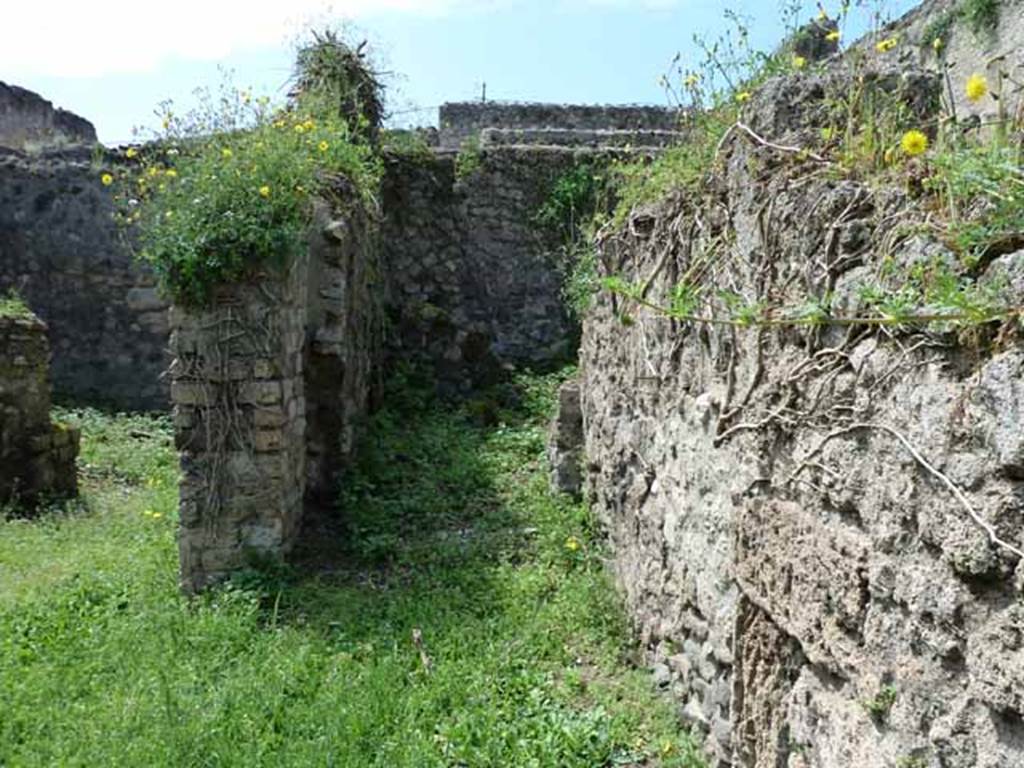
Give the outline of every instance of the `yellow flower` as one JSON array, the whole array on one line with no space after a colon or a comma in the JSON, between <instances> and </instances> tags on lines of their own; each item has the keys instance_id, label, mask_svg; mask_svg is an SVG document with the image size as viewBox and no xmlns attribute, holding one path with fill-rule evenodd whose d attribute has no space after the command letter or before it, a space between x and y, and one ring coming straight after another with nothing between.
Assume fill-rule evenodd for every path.
<instances>
[{"instance_id":1,"label":"yellow flower","mask_svg":"<svg viewBox=\"0 0 1024 768\"><path fill-rule=\"evenodd\" d=\"M147 171L147 175L152 178L158 176L160 173L160 169L152 165Z\"/></svg>"},{"instance_id":2,"label":"yellow flower","mask_svg":"<svg viewBox=\"0 0 1024 768\"><path fill-rule=\"evenodd\" d=\"M750 100L752 94L748 91L744 91L736 94L735 99L738 103L744 103Z\"/></svg>"},{"instance_id":3,"label":"yellow flower","mask_svg":"<svg viewBox=\"0 0 1024 768\"><path fill-rule=\"evenodd\" d=\"M828 21L829 17L827 11L822 7L820 7L818 18L822 21Z\"/></svg>"},{"instance_id":4,"label":"yellow flower","mask_svg":"<svg viewBox=\"0 0 1024 768\"><path fill-rule=\"evenodd\" d=\"M174 214L173 210L169 210L165 212L165 219L169 219L173 218ZM154 487L152 484L150 487Z\"/></svg>"},{"instance_id":5,"label":"yellow flower","mask_svg":"<svg viewBox=\"0 0 1024 768\"><path fill-rule=\"evenodd\" d=\"M908 156L917 156L922 154L928 149L928 137L923 133L916 130L911 130L904 134L901 140L901 148Z\"/></svg>"},{"instance_id":6,"label":"yellow flower","mask_svg":"<svg viewBox=\"0 0 1024 768\"><path fill-rule=\"evenodd\" d=\"M695 87L699 83L701 75L694 73L687 76L684 81L684 85L689 88Z\"/></svg>"},{"instance_id":7,"label":"yellow flower","mask_svg":"<svg viewBox=\"0 0 1024 768\"><path fill-rule=\"evenodd\" d=\"M936 37L932 42L932 47L935 52L939 52L943 47L944 43L941 37Z\"/></svg>"},{"instance_id":8,"label":"yellow flower","mask_svg":"<svg viewBox=\"0 0 1024 768\"><path fill-rule=\"evenodd\" d=\"M841 37L841 33L837 30L833 30L826 35L825 39L830 42L835 42L839 41Z\"/></svg>"},{"instance_id":9,"label":"yellow flower","mask_svg":"<svg viewBox=\"0 0 1024 768\"><path fill-rule=\"evenodd\" d=\"M319 151L322 153L328 151L329 145L327 141L321 141L318 146Z\"/></svg>"},{"instance_id":10,"label":"yellow flower","mask_svg":"<svg viewBox=\"0 0 1024 768\"><path fill-rule=\"evenodd\" d=\"M273 123L273 127L278 129L283 128L287 125L285 120L275 120Z\"/></svg>"},{"instance_id":11,"label":"yellow flower","mask_svg":"<svg viewBox=\"0 0 1024 768\"><path fill-rule=\"evenodd\" d=\"M168 169L165 173L166 177L168 178L172 178L172 179L177 177L177 171L174 169Z\"/></svg>"},{"instance_id":12,"label":"yellow flower","mask_svg":"<svg viewBox=\"0 0 1024 768\"><path fill-rule=\"evenodd\" d=\"M897 47L899 41L897 37L889 37L891 38L886 38L876 43L876 50L881 53L885 53Z\"/></svg>"},{"instance_id":13,"label":"yellow flower","mask_svg":"<svg viewBox=\"0 0 1024 768\"><path fill-rule=\"evenodd\" d=\"M223 158L231 158L233 154L233 151L229 148L224 147L226 148L223 148L221 153Z\"/></svg>"},{"instance_id":14,"label":"yellow flower","mask_svg":"<svg viewBox=\"0 0 1024 768\"><path fill-rule=\"evenodd\" d=\"M982 99L988 92L988 84L986 79L983 75L977 74L973 74L967 81L965 89L967 97L972 103L976 103Z\"/></svg>"},{"instance_id":15,"label":"yellow flower","mask_svg":"<svg viewBox=\"0 0 1024 768\"><path fill-rule=\"evenodd\" d=\"M792 64L795 69L802 69L806 66L807 62L806 58L798 55L793 57Z\"/></svg>"},{"instance_id":16,"label":"yellow flower","mask_svg":"<svg viewBox=\"0 0 1024 768\"><path fill-rule=\"evenodd\" d=\"M104 186L109 186L113 183L114 179L112 175L108 173L103 173L100 178L101 182Z\"/></svg>"},{"instance_id":17,"label":"yellow flower","mask_svg":"<svg viewBox=\"0 0 1024 768\"><path fill-rule=\"evenodd\" d=\"M133 147L126 150L126 157L131 159L137 156L137 150Z\"/></svg>"},{"instance_id":18,"label":"yellow flower","mask_svg":"<svg viewBox=\"0 0 1024 768\"><path fill-rule=\"evenodd\" d=\"M264 185L259 188L258 192L261 197L265 198L269 198L271 193L271 189L268 185Z\"/></svg>"},{"instance_id":19,"label":"yellow flower","mask_svg":"<svg viewBox=\"0 0 1024 768\"><path fill-rule=\"evenodd\" d=\"M300 124L296 124L294 127L294 131L297 133L302 134L305 130L305 129L304 125Z\"/></svg>"},{"instance_id":20,"label":"yellow flower","mask_svg":"<svg viewBox=\"0 0 1024 768\"><path fill-rule=\"evenodd\" d=\"M303 128L307 131L312 131L316 126L315 122L311 119L307 119L303 124Z\"/></svg>"},{"instance_id":21,"label":"yellow flower","mask_svg":"<svg viewBox=\"0 0 1024 768\"><path fill-rule=\"evenodd\" d=\"M571 536L566 539L565 543L565 547L568 551L572 552L576 552L580 549L581 545L578 539L573 536Z\"/></svg>"}]
</instances>

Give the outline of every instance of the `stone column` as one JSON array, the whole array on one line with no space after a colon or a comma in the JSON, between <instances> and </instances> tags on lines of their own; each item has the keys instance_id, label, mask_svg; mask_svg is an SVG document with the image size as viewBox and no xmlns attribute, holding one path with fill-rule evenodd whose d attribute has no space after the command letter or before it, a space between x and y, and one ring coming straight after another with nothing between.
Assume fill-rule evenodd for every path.
<instances>
[{"instance_id":1,"label":"stone column","mask_svg":"<svg viewBox=\"0 0 1024 768\"><path fill-rule=\"evenodd\" d=\"M303 254L285 274L266 273L247 282L221 288L210 307L198 310L175 307L171 313L173 362L171 387L177 444L181 456L180 533L181 586L185 592L196 592L242 568L269 559L281 559L293 545L302 515L305 482L306 428L303 374L308 256Z\"/></svg>"}]
</instances>

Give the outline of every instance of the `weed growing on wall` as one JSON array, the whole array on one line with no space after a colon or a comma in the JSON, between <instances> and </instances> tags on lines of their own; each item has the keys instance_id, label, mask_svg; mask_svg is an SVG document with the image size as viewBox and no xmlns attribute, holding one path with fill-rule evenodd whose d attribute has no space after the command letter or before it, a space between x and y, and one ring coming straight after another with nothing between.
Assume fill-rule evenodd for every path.
<instances>
[{"instance_id":1,"label":"weed growing on wall","mask_svg":"<svg viewBox=\"0 0 1024 768\"><path fill-rule=\"evenodd\" d=\"M285 267L305 246L313 197L339 195L371 208L376 206L381 164L361 130L368 122L339 108L336 89L319 90L320 76L305 80L300 73L301 86L288 106L274 106L269 100L226 86L218 93L200 92L200 107L178 116L168 103L163 109L163 129L153 144L126 150L127 165L100 172L100 181L114 190L120 220L137 226L139 257L152 266L167 294L179 304L198 305L208 302L218 286L244 279L261 270Z\"/></svg>"},{"instance_id":2,"label":"weed growing on wall","mask_svg":"<svg viewBox=\"0 0 1024 768\"><path fill-rule=\"evenodd\" d=\"M476 136L466 141L460 149L455 159L455 174L456 180L464 180L477 172L481 169L483 161L483 155L479 137Z\"/></svg>"},{"instance_id":3,"label":"weed growing on wall","mask_svg":"<svg viewBox=\"0 0 1024 768\"><path fill-rule=\"evenodd\" d=\"M0 294L0 317L29 317L33 314L25 302L17 293L12 290L5 294Z\"/></svg>"},{"instance_id":4,"label":"weed growing on wall","mask_svg":"<svg viewBox=\"0 0 1024 768\"><path fill-rule=\"evenodd\" d=\"M903 186L916 205L901 223L901 233L924 232L945 243L959 258L959 265L932 264L926 272L896 273L882 265L874 283L861 288L862 313L846 317L834 314L828 293L792 305L736 295L701 284L705 261L697 263L696 276L683 275L668 304L652 304L647 297L648 282L631 282L613 274L601 279L604 289L681 321L746 326L861 325L900 325L972 326L1020 318L1024 311L1018 302L1007 305L1005 293L974 281L979 266L1024 244L1024 175L1021 146L1016 137L1024 126L1024 114L1011 109L1024 88L1003 71L992 77L978 72L956 83L946 74L948 90L961 90L973 104L998 112L997 120L985 125L959 122L950 104L944 113L938 102L928 105L898 76L882 73L903 44L899 37L876 34L872 46L859 45L845 53L847 71L843 77L810 68L805 60L790 60L788 77L817 76L825 92L822 108L815 116L817 135L799 147L774 144L757 135L745 123L745 105L766 75L787 66L779 56L734 55L743 45L710 45L702 70L677 72L683 86L675 91L695 112L682 118L688 139L650 164L627 167L617 221L620 225L637 205L683 190L691 198L709 190L721 149L730 134L739 135L814 170L867 185ZM839 40L852 8L845 3L838 19L822 21L824 37ZM988 6L963 4L957 11L961 16ZM942 57L942 39L933 46ZM745 40L742 25L737 39Z\"/></svg>"}]
</instances>

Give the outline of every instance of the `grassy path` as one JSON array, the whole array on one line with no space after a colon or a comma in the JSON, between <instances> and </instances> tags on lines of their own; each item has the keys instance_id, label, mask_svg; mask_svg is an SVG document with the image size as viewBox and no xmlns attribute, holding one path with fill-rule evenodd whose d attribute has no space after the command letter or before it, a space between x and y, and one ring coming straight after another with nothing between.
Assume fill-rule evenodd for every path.
<instances>
[{"instance_id":1,"label":"grassy path","mask_svg":"<svg viewBox=\"0 0 1024 768\"><path fill-rule=\"evenodd\" d=\"M91 411L66 411L84 430L81 503L32 522L0 521L0 766L437 766L498 767L699 766L691 742L678 728L670 704L654 695L647 674L629 668L627 629L590 537L586 510L547 492L542 425L551 403L552 379L529 379L498 393L497 403L477 403L450 411L407 393L375 418L365 449L342 495L348 515L345 533L327 525L296 570L254 570L197 601L185 601L176 592L176 466L167 419L107 416Z\"/></svg>"}]
</instances>

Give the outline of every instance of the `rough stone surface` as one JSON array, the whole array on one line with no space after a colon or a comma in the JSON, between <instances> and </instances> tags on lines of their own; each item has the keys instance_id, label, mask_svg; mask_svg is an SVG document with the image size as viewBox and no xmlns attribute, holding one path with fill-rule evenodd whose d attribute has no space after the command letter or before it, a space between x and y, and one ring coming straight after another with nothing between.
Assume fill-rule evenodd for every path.
<instances>
[{"instance_id":1,"label":"rough stone surface","mask_svg":"<svg viewBox=\"0 0 1024 768\"><path fill-rule=\"evenodd\" d=\"M915 65L937 70L948 69L951 86L945 95L947 102L952 96L958 120L993 119L998 115L998 101L990 96L973 103L966 98L965 83L972 74L984 74L993 91L997 91L1002 72L1009 77L1002 90L1006 114L1015 114L1024 101L1021 89L1012 83L1020 83L1024 74L1024 2L1020 0L993 0L996 18L993 26L975 30L959 11L969 5L977 7L989 4L975 0L928 0L880 32L881 37L897 35L901 43L886 56L904 66ZM941 56L932 47L935 31L942 28L935 22L949 19L943 38ZM876 38L868 38L864 45L871 45Z\"/></svg>"},{"instance_id":2,"label":"rough stone surface","mask_svg":"<svg viewBox=\"0 0 1024 768\"><path fill-rule=\"evenodd\" d=\"M1021 557L992 541L966 510L964 501L1014 547L1024 549L1024 349L1009 327L997 345L962 345L954 333L803 328L748 329L678 323L614 295L602 294L584 325L581 358L586 490L614 551L614 570L651 663L670 669L683 717L705 733L713 765L768 767L904 766L1002 768L1024 764L1024 662ZM781 153L735 134L721 149L722 169L699 198L676 198L635 213L628 227L600 243L602 268L632 281L651 281L646 300L667 305L675 282L709 255L707 295L721 288L785 304L834 293L839 303L857 295L841 286L887 257L904 266L942 255L943 245L918 237L892 237L888 222L914 208L905 191L831 179ZM815 130L814 114L826 90L810 78L794 83L767 82L743 118L773 141L789 143L800 129ZM925 110L935 103L940 81L911 69L902 76L909 108ZM990 266L1012 284L1018 258L1013 254ZM697 216L705 229L691 238L688 222ZM962 498L922 463L922 459L956 486ZM722 298L712 298L711 309L727 315ZM778 103L781 93L801 96Z\"/></svg>"},{"instance_id":3,"label":"rough stone surface","mask_svg":"<svg viewBox=\"0 0 1024 768\"><path fill-rule=\"evenodd\" d=\"M243 283L222 288L210 308L172 310L174 362L171 369L175 428L182 469L179 539L182 589L194 593L261 558L283 559L294 546L307 504L333 507L342 471L352 453L369 404L381 343L379 304L373 293L378 241L372 224L357 206L337 211L324 202L317 203L308 251L295 260L287 273L268 272Z\"/></svg>"},{"instance_id":4,"label":"rough stone surface","mask_svg":"<svg viewBox=\"0 0 1024 768\"><path fill-rule=\"evenodd\" d=\"M558 405L556 415L551 424L548 443L549 447L548 454L552 470L552 487L558 492L570 494L576 496L580 495L582 488L582 473L581 462L584 436L579 383L575 381L568 381L561 386L558 393Z\"/></svg>"},{"instance_id":5,"label":"rough stone surface","mask_svg":"<svg viewBox=\"0 0 1024 768\"><path fill-rule=\"evenodd\" d=\"M36 151L81 144L94 145L97 140L95 129L88 121L66 110L55 108L51 103L32 91L0 82L0 147L22 151Z\"/></svg>"},{"instance_id":6,"label":"rough stone surface","mask_svg":"<svg viewBox=\"0 0 1024 768\"><path fill-rule=\"evenodd\" d=\"M49 350L46 325L33 315L12 317L0 315L0 505L11 503L29 510L39 501L76 495L77 490L76 459L80 436L76 429L50 421L50 390L48 378Z\"/></svg>"},{"instance_id":7,"label":"rough stone surface","mask_svg":"<svg viewBox=\"0 0 1024 768\"><path fill-rule=\"evenodd\" d=\"M0 149L0 293L15 288L48 326L53 353L52 375L55 392L81 400L111 404L126 410L147 410L167 407L167 383L160 377L169 364L167 306L157 293L153 278L133 257L111 216L113 209L109 193L102 186L90 150L71 150L34 156Z\"/></svg>"},{"instance_id":8,"label":"rough stone surface","mask_svg":"<svg viewBox=\"0 0 1024 768\"><path fill-rule=\"evenodd\" d=\"M463 391L494 378L505 366L544 365L568 359L572 352L573 326L560 296L562 282L557 243L535 223L535 216L558 176L570 168L579 155L566 149L506 147L481 151L479 168L461 179L456 176L456 155L442 152L430 159L390 157L384 192L383 257L388 284L386 303L390 324L388 350L391 360L421 360L433 368L445 389Z\"/></svg>"}]
</instances>

